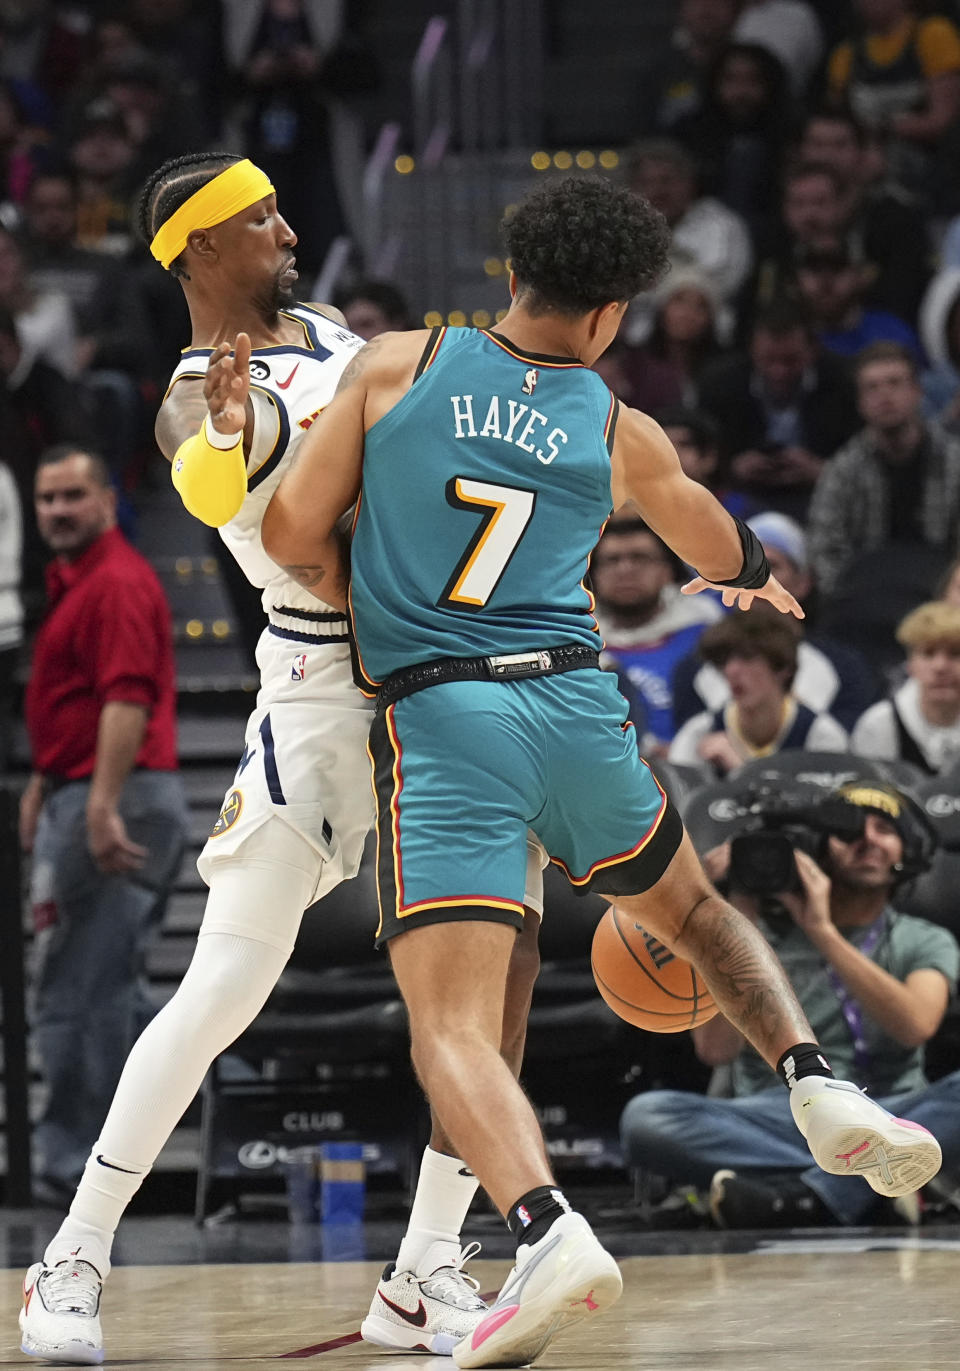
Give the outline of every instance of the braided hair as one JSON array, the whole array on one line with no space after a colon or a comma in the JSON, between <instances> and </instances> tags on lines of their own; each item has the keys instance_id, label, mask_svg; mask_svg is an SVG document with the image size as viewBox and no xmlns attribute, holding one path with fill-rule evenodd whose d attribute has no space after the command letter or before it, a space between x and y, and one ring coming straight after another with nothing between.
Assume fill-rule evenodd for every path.
<instances>
[{"instance_id":1,"label":"braided hair","mask_svg":"<svg viewBox=\"0 0 960 1371\"><path fill-rule=\"evenodd\" d=\"M149 178L142 189L137 206L137 221L140 234L148 247L160 227L198 190L230 166L242 159L238 154L209 150L166 160ZM178 257L169 266L170 273L177 278L186 275Z\"/></svg>"}]
</instances>

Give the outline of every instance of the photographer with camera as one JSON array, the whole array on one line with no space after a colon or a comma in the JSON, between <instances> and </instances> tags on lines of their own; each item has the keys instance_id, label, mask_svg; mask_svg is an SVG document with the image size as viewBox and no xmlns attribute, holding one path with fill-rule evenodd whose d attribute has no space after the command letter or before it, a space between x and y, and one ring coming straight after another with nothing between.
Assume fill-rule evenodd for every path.
<instances>
[{"instance_id":1,"label":"photographer with camera","mask_svg":"<svg viewBox=\"0 0 960 1371\"><path fill-rule=\"evenodd\" d=\"M896 1116L909 1116L935 1132L943 1147L946 1182L960 1172L960 1069L931 1085L923 1071L923 1047L941 1025L960 966L960 950L949 931L895 910L896 887L926 869L935 844L922 812L909 798L882 781L850 782L819 806L789 813L773 801L758 827L710 850L704 859L705 869L734 905L758 924L776 951L825 1052L842 1073L863 1083L873 1097ZM761 1227L866 1223L881 1200L859 1177L829 1176L811 1164L810 1154L791 1128L790 1110L769 1071L730 1023L720 1016L693 1032L697 1055L709 1066L731 1065L733 1098L706 1098L683 1091L654 1091L634 1097L620 1121L624 1151L630 1165L710 1189L710 1211L721 1227Z\"/></svg>"}]
</instances>

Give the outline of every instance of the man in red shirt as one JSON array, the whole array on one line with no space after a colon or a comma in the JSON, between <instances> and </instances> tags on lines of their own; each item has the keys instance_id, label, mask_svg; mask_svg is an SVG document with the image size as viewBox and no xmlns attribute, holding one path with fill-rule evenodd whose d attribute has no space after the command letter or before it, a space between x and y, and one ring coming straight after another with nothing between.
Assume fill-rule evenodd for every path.
<instances>
[{"instance_id":1,"label":"man in red shirt","mask_svg":"<svg viewBox=\"0 0 960 1371\"><path fill-rule=\"evenodd\" d=\"M49 1094L34 1136L39 1155L38 1192L58 1199L73 1190L108 1106L135 1032L136 987L144 940L179 863L185 832L186 803L177 771L174 662L169 608L156 575L115 526L116 497L103 459L64 443L41 455L34 487L39 534L56 555L47 572L49 611L37 635L24 707L34 769L20 805L20 837L24 851L33 852L31 899L37 940L32 1027Z\"/></svg>"}]
</instances>

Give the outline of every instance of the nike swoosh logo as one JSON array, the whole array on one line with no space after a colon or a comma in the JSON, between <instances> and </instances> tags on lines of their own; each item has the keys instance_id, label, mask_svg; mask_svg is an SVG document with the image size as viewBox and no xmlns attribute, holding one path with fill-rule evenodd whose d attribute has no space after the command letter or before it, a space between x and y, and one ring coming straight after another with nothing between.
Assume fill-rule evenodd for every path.
<instances>
[{"instance_id":1,"label":"nike swoosh logo","mask_svg":"<svg viewBox=\"0 0 960 1371\"><path fill-rule=\"evenodd\" d=\"M141 1173L135 1170L132 1170L118 1166L106 1160L102 1154L97 1154L96 1159L97 1163L109 1169L113 1169L126 1174L136 1175Z\"/></svg>"},{"instance_id":2,"label":"nike swoosh logo","mask_svg":"<svg viewBox=\"0 0 960 1371\"><path fill-rule=\"evenodd\" d=\"M292 382L300 365L299 360L285 381L277 381L277 388L284 390L288 388Z\"/></svg>"},{"instance_id":3,"label":"nike swoosh logo","mask_svg":"<svg viewBox=\"0 0 960 1371\"><path fill-rule=\"evenodd\" d=\"M380 1297L384 1303L408 1323L419 1328L424 1327L427 1319L427 1312L421 1299L417 1311L410 1311L389 1300L380 1291Z\"/></svg>"},{"instance_id":4,"label":"nike swoosh logo","mask_svg":"<svg viewBox=\"0 0 960 1371\"><path fill-rule=\"evenodd\" d=\"M35 1282L28 1289L24 1287L23 1295L24 1313L28 1311L30 1303L32 1299L35 1288Z\"/></svg>"},{"instance_id":5,"label":"nike swoosh logo","mask_svg":"<svg viewBox=\"0 0 960 1371\"><path fill-rule=\"evenodd\" d=\"M458 1171L458 1175L468 1178L476 1178L475 1175L469 1167L461 1167Z\"/></svg>"},{"instance_id":6,"label":"nike swoosh logo","mask_svg":"<svg viewBox=\"0 0 960 1371\"><path fill-rule=\"evenodd\" d=\"M561 1243L564 1235L558 1234L541 1250L537 1253L527 1262L522 1270L514 1273L512 1281L509 1277L492 1309L498 1309L506 1302L516 1300L533 1271L549 1253Z\"/></svg>"}]
</instances>

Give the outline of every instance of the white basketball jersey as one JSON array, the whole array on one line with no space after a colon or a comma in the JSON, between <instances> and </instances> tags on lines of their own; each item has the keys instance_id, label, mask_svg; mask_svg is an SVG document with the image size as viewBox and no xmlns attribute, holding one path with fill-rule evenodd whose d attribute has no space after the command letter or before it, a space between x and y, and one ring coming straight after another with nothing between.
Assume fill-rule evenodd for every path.
<instances>
[{"instance_id":1,"label":"white basketball jersey","mask_svg":"<svg viewBox=\"0 0 960 1371\"><path fill-rule=\"evenodd\" d=\"M279 606L316 612L318 598L290 578L266 555L261 542L261 522L271 497L305 433L333 397L343 370L366 341L309 305L298 304L280 312L303 328L303 344L266 347L252 351L250 363L250 394L255 414L254 437L247 464L248 491L238 514L218 532L250 582L263 590L262 604L266 613ZM167 390L183 378L204 378L213 348L185 349Z\"/></svg>"}]
</instances>

